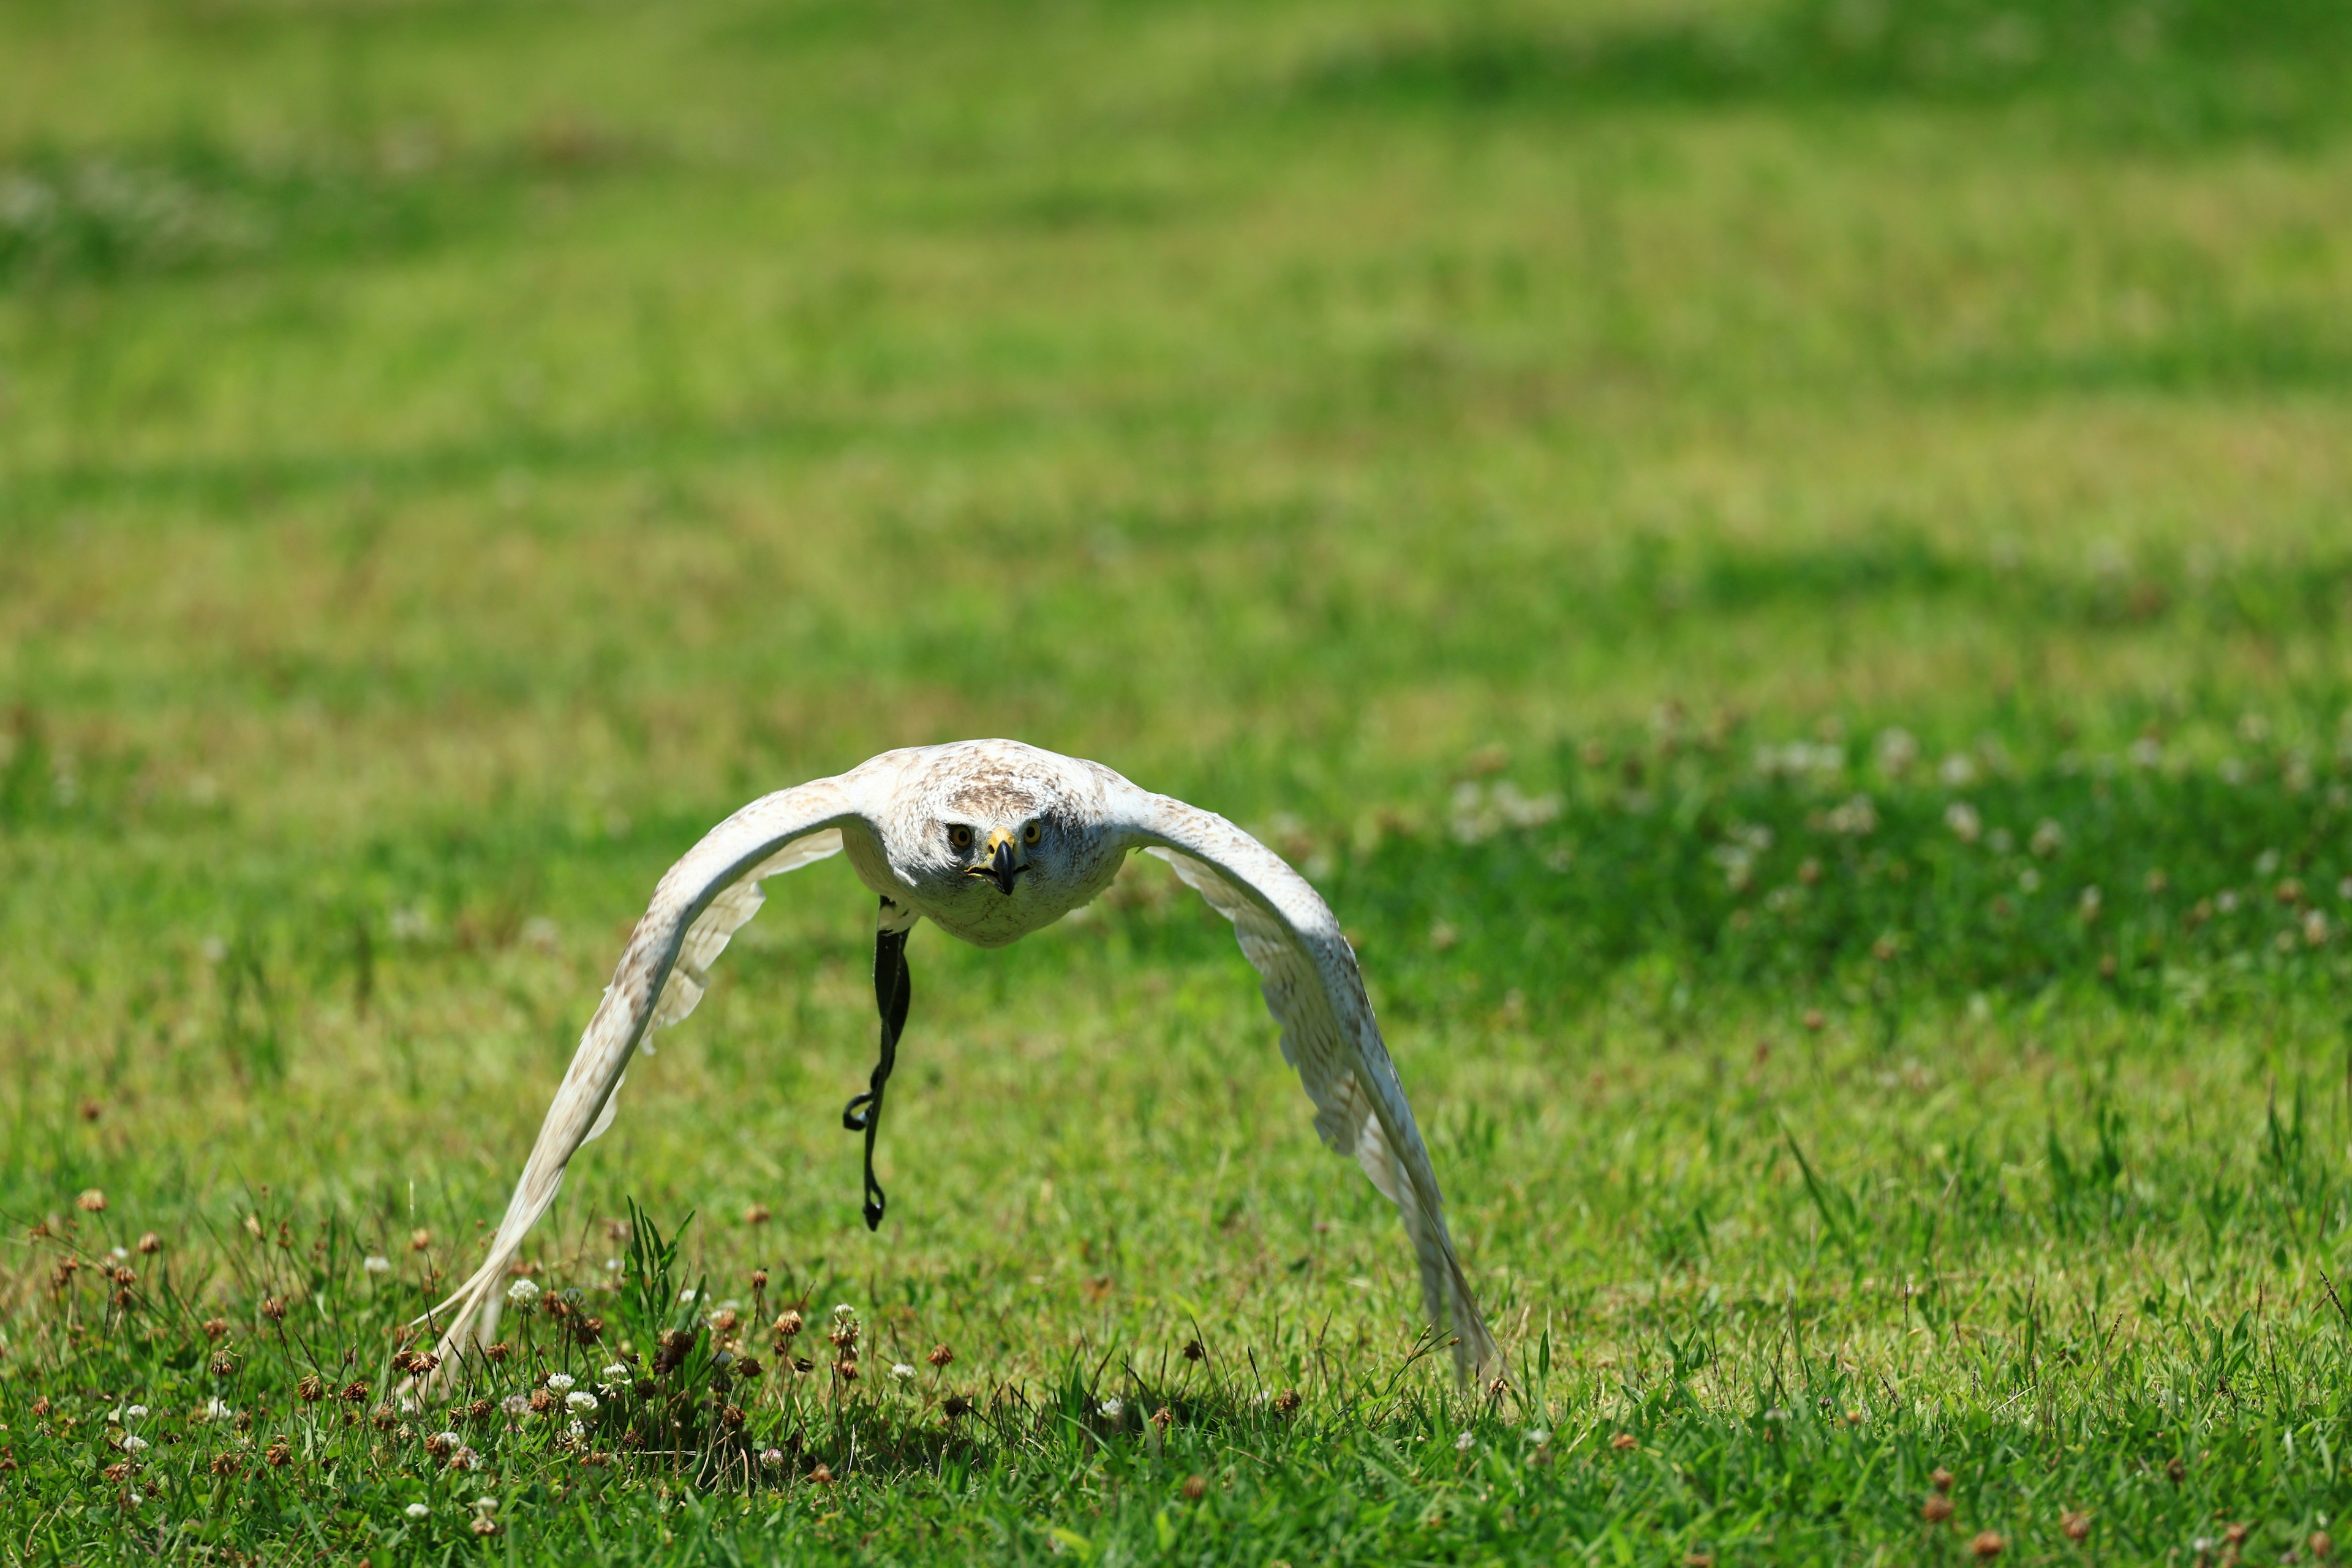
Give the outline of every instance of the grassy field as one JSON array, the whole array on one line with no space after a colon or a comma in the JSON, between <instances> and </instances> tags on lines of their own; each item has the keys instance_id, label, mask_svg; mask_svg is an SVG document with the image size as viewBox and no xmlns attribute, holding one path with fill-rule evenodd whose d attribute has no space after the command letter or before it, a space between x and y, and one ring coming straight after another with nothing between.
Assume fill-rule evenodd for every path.
<instances>
[{"instance_id":1,"label":"grassy field","mask_svg":"<svg viewBox=\"0 0 2352 1568\"><path fill-rule=\"evenodd\" d=\"M1440 1563L2314 1563L2352 1500L2352 14L2321 2L1487 0L1473 5L21 0L0 13L0 1554L12 1561ZM1317 881L1353 935L1511 1371L1465 1396L1421 1334L1402 1228L1351 1167L1321 1151L1229 931L1153 863L1064 925L998 954L915 937L916 1004L881 1148L890 1218L869 1236L838 1108L871 1065L870 903L838 860L778 881L698 1013L644 1064L530 1254L547 1304L448 1408L389 1404L404 1322L471 1266L623 938L664 866L742 800L897 745L1000 733L1093 758L1253 826ZM510 1410L557 1373L594 1410ZM855 1316L858 1376L832 1370L836 1303Z\"/></svg>"}]
</instances>

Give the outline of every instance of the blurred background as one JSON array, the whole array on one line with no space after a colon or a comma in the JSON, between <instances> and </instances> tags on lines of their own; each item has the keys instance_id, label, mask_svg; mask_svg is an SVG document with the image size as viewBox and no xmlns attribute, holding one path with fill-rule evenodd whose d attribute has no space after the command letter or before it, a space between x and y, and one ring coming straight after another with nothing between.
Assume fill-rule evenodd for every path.
<instances>
[{"instance_id":1,"label":"blurred background","mask_svg":"<svg viewBox=\"0 0 2352 1568\"><path fill-rule=\"evenodd\" d=\"M1941 845L1945 785L2060 778L2147 742L2146 824L2220 847L2243 808L2196 784L2250 767L2290 783L2336 765L2352 515L2352 11L2329 0L1568 0L1551 5L409 0L14 0L0 35L0 896L14 1201L35 1206L112 1161L171 1149L191 1192L226 1168L406 1172L421 1148L463 1157L466 1204L494 1203L644 889L702 828L747 797L902 744L998 733L1092 757L1261 827L1311 870L1358 929L1410 1063L1472 1017L1551 1075L1586 1047L1533 1028L1622 994L1671 1041L1713 976L1825 1005L1895 916L1862 907L1740 969L1719 937L1806 852L1791 837L1872 768L1934 786L1880 810ZM674 1090L772 1118L778 1014L828 1052L790 1115L828 1107L862 1076L864 901L824 870L740 955L766 1015L706 1008ZM2050 939L1951 937L1928 981L1952 1004L2113 963L2053 882ZM1225 936L1136 895L1113 959L1189 953L1233 992L1239 1080L1286 1094ZM1110 980L1033 1026L1081 1057L1120 1029ZM1724 804L1734 788L1796 788L1775 843ZM2141 885L2129 820L2111 827L2110 905ZM342 1150L286 1153L289 1128Z\"/></svg>"},{"instance_id":2,"label":"blurred background","mask_svg":"<svg viewBox=\"0 0 2352 1568\"><path fill-rule=\"evenodd\" d=\"M131 763L161 795L221 802L245 831L344 834L385 812L467 816L501 799L595 815L730 799L910 741L1012 732L1252 806L1350 802L1497 740L1525 744L1684 704L1748 711L1983 707L2026 685L2041 705L2291 675L2295 650L2184 641L2168 619L2221 574L2285 595L2345 538L2349 17L2321 0L1914 0L1409 5L29 3L0 17L1 696L85 770Z\"/></svg>"},{"instance_id":3,"label":"blurred background","mask_svg":"<svg viewBox=\"0 0 2352 1568\"><path fill-rule=\"evenodd\" d=\"M2330 1550L2343 1481L2336 1276L2352 1270L2352 6L2344 0L0 0L0 1399L51 1552L131 1552L117 1399L312 1433L289 1345L314 1333L388 1389L385 1337L471 1268L631 923L662 869L746 799L897 746L991 734L1092 757L1265 836L1328 896L1361 958L1482 1302L1514 1360L1511 1420L1455 1433L1392 1209L1318 1144L1232 932L1153 863L1001 953L917 931L913 1011L883 1126L888 1220L858 1218L858 1142L839 1131L873 1061L872 899L837 859L775 880L687 1026L633 1065L612 1131L572 1170L528 1258L550 1289L613 1289L632 1199L719 1301L856 1303L874 1473L744 1529L796 1551L1473 1560L1516 1541L1629 1561L2032 1560ZM493 1489L577 1555L704 1528L668 1472L562 1455L469 1427L505 1474L442 1472L352 1426L331 1472L280 1446L238 1479L245 1434L158 1449L136 1519L224 1550L336 1544L387 1561ZM1202 1370L1240 1394L1303 1387L1307 1413L1182 1416L1157 1481L1080 1424ZM1034 1409L980 1468L934 1459L948 1389ZM109 1319L56 1257L116 1258L176 1304Z\"/></svg>"}]
</instances>

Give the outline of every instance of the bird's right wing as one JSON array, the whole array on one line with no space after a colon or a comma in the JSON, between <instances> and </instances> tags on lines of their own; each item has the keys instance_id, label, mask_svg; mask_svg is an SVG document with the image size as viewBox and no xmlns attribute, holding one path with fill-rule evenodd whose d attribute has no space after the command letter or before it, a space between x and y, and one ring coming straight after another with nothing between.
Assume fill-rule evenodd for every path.
<instances>
[{"instance_id":1,"label":"bird's right wing","mask_svg":"<svg viewBox=\"0 0 2352 1568\"><path fill-rule=\"evenodd\" d=\"M1329 908L1309 884L1270 849L1222 817L1167 796L1143 795L1121 826L1140 846L1170 861L1178 876L1233 923L1242 950L1260 976L1262 994L1281 1031L1281 1047L1317 1108L1316 1126L1327 1146L1355 1158L1375 1185L1397 1205L1416 1253L1425 1311L1433 1326L1454 1330L1457 1374L1499 1373L1499 1354L1465 1278L1445 1225L1436 1175L1371 1010L1355 957Z\"/></svg>"},{"instance_id":2,"label":"bird's right wing","mask_svg":"<svg viewBox=\"0 0 2352 1568\"><path fill-rule=\"evenodd\" d=\"M708 989L710 965L763 901L761 880L836 853L842 848L841 826L866 816L860 780L848 776L816 781L755 800L718 826L663 875L560 1085L484 1261L426 1320L444 1330L438 1349L445 1361L461 1352L478 1330L486 1339L494 1330L503 1279L527 1233L552 1203L568 1162L580 1147L609 1126L627 1062L653 1030L682 1021Z\"/></svg>"}]
</instances>

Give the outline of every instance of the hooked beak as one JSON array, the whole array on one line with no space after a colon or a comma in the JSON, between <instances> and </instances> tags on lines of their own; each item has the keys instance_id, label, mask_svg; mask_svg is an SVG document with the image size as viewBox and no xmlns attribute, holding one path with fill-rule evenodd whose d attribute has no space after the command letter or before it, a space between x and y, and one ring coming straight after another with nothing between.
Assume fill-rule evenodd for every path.
<instances>
[{"instance_id":1,"label":"hooked beak","mask_svg":"<svg viewBox=\"0 0 2352 1568\"><path fill-rule=\"evenodd\" d=\"M991 832L983 862L970 868L968 875L987 879L994 883L1002 893L1009 897L1013 892L1015 880L1020 873L1029 868L1026 863L1015 860L1015 843L1013 836L1001 829Z\"/></svg>"}]
</instances>

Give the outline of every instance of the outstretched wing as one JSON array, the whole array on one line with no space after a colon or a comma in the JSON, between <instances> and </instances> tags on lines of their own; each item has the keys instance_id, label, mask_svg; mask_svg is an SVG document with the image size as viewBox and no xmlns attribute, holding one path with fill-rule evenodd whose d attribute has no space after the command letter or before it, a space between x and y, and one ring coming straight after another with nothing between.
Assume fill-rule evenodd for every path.
<instances>
[{"instance_id":1,"label":"outstretched wing","mask_svg":"<svg viewBox=\"0 0 2352 1568\"><path fill-rule=\"evenodd\" d=\"M1433 1326L1453 1329L1457 1373L1500 1370L1497 1353L1446 1230L1435 1173L1372 1013L1355 957L1331 910L1308 883L1271 850L1220 816L1166 796L1145 795L1124 827L1234 924L1241 949L1261 976L1263 995L1281 1029L1281 1047L1317 1108L1316 1127L1328 1147L1354 1156L1376 1186L1398 1205L1416 1252L1425 1311Z\"/></svg>"},{"instance_id":2,"label":"outstretched wing","mask_svg":"<svg viewBox=\"0 0 2352 1568\"><path fill-rule=\"evenodd\" d=\"M762 902L761 879L835 854L842 847L840 826L863 816L858 791L848 779L825 779L773 794L749 805L718 826L665 874L636 926L556 1094L484 1262L427 1320L445 1329L439 1349L445 1360L462 1351L477 1329L487 1339L495 1328L503 1279L526 1234L552 1203L568 1162L582 1145L609 1126L628 1059L651 1033L688 1016L709 986L710 965Z\"/></svg>"}]
</instances>

